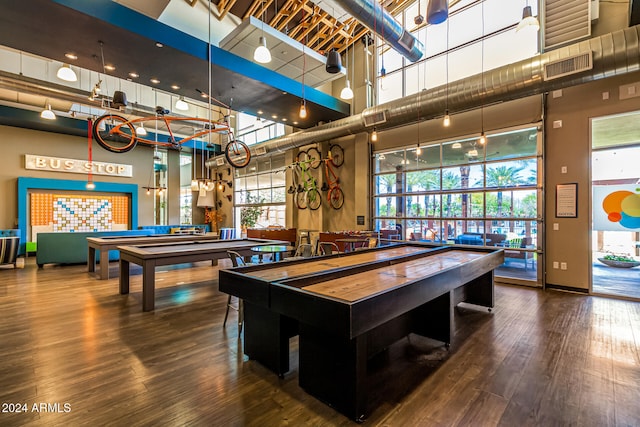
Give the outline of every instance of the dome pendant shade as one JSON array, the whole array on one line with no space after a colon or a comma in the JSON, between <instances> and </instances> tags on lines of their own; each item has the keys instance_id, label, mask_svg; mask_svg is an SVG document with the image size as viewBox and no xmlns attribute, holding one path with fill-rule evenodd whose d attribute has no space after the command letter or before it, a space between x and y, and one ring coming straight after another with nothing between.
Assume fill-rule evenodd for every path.
<instances>
[{"instance_id":1,"label":"dome pendant shade","mask_svg":"<svg viewBox=\"0 0 640 427\"><path fill-rule=\"evenodd\" d=\"M448 4L447 0L429 0L427 11L427 22L430 24L439 24L443 22L447 19L448 15Z\"/></svg>"},{"instance_id":2,"label":"dome pendant shade","mask_svg":"<svg viewBox=\"0 0 640 427\"><path fill-rule=\"evenodd\" d=\"M333 74L340 72L341 68L342 68L341 59L340 55L337 50L333 49L327 54L326 69L327 72Z\"/></svg>"},{"instance_id":3,"label":"dome pendant shade","mask_svg":"<svg viewBox=\"0 0 640 427\"><path fill-rule=\"evenodd\" d=\"M68 64L63 64L63 66L58 69L56 76L60 79L66 81L73 82L77 81L77 77L76 73L72 70Z\"/></svg>"},{"instance_id":4,"label":"dome pendant shade","mask_svg":"<svg viewBox=\"0 0 640 427\"><path fill-rule=\"evenodd\" d=\"M529 28L535 31L539 30L540 26L539 22L536 17L533 16L531 6L526 6L523 10L523 14L522 19L519 23L516 29L516 33L526 28Z\"/></svg>"},{"instance_id":5,"label":"dome pendant shade","mask_svg":"<svg viewBox=\"0 0 640 427\"><path fill-rule=\"evenodd\" d=\"M115 91L112 100L112 107L115 108L126 107L127 105L127 101L126 94L122 91Z\"/></svg>"},{"instance_id":6,"label":"dome pendant shade","mask_svg":"<svg viewBox=\"0 0 640 427\"><path fill-rule=\"evenodd\" d=\"M350 84L349 80L346 81L346 85L342 90L340 96L343 99L348 100L353 99L354 94L352 89L350 88Z\"/></svg>"},{"instance_id":7,"label":"dome pendant shade","mask_svg":"<svg viewBox=\"0 0 640 427\"><path fill-rule=\"evenodd\" d=\"M267 63L271 62L271 54L269 50L266 45L266 39L262 35L259 39L259 45L254 52L254 61L261 63Z\"/></svg>"}]
</instances>

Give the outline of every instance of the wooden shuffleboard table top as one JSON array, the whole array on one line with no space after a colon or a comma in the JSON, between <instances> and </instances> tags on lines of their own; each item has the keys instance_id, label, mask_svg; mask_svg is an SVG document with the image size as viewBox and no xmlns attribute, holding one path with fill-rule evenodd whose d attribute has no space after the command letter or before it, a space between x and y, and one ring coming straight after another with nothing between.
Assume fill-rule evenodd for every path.
<instances>
[{"instance_id":1,"label":"wooden shuffleboard table top","mask_svg":"<svg viewBox=\"0 0 640 427\"><path fill-rule=\"evenodd\" d=\"M444 252L434 253L425 258L420 258L381 267L371 270L325 281L300 288L308 292L339 299L349 302L354 302L404 285L426 277L432 276L448 269L487 255L487 252L477 252L462 250L452 250Z\"/></svg>"},{"instance_id":2,"label":"wooden shuffleboard table top","mask_svg":"<svg viewBox=\"0 0 640 427\"><path fill-rule=\"evenodd\" d=\"M253 277L269 282L273 282L295 277L318 273L329 270L380 261L391 258L415 254L422 252L429 251L431 248L420 247L416 246L400 246L376 251L364 251L357 253L353 253L346 256L326 258L325 257L311 258L307 261L302 263L289 263L285 262L266 269L250 271L245 271L245 275Z\"/></svg>"},{"instance_id":3,"label":"wooden shuffleboard table top","mask_svg":"<svg viewBox=\"0 0 640 427\"><path fill-rule=\"evenodd\" d=\"M211 240L191 241L175 243L171 242L166 243L146 244L127 246L117 246L121 253L135 256L141 258L155 258L167 256L195 254L233 250L249 249L254 246L273 244L282 244L287 242L274 240L250 238L248 239L218 240Z\"/></svg>"}]
</instances>

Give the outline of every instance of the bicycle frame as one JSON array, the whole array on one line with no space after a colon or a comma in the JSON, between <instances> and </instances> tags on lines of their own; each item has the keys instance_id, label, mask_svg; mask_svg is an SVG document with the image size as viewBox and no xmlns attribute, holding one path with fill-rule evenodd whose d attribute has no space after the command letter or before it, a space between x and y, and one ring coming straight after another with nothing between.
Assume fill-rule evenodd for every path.
<instances>
[{"instance_id":1,"label":"bicycle frame","mask_svg":"<svg viewBox=\"0 0 640 427\"><path fill-rule=\"evenodd\" d=\"M344 194L340 185L339 178L333 170L333 163L330 157L323 160L325 167L325 181L322 187L322 191L328 191L327 195L327 199L330 205L335 209L340 209L344 203Z\"/></svg>"},{"instance_id":2,"label":"bicycle frame","mask_svg":"<svg viewBox=\"0 0 640 427\"><path fill-rule=\"evenodd\" d=\"M165 126L170 138L169 142L150 140L134 134L135 141L146 144L170 147L176 147L194 139L196 139L211 133L229 132L232 136L231 130L227 123L211 121L203 118L187 117L188 118L178 117L170 117L164 116L138 118L126 121L136 127L136 125L154 121L161 121ZM172 122L192 122L202 123L204 129L189 136L176 141L176 137L171 127ZM123 123L112 128L109 132L111 134L118 134L122 136L129 136L121 128L127 123ZM210 125L209 129L205 128Z\"/></svg>"}]
</instances>

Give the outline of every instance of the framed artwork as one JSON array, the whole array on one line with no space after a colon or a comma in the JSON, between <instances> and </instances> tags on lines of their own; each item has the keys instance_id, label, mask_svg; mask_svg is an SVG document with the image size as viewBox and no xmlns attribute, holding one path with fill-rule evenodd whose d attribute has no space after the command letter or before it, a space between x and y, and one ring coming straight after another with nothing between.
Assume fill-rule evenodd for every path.
<instances>
[{"instance_id":1,"label":"framed artwork","mask_svg":"<svg viewBox=\"0 0 640 427\"><path fill-rule=\"evenodd\" d=\"M556 187L556 218L577 218L577 183L569 183L567 184L558 184Z\"/></svg>"}]
</instances>

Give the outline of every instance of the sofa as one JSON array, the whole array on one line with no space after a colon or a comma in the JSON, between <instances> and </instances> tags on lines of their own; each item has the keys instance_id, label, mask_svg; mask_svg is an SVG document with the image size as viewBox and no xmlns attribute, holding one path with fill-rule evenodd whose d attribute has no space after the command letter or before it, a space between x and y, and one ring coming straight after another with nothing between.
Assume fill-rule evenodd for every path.
<instances>
[{"instance_id":1,"label":"sofa","mask_svg":"<svg viewBox=\"0 0 640 427\"><path fill-rule=\"evenodd\" d=\"M152 231L152 234L173 234L180 230L183 231L191 231L203 234L207 232L210 232L210 228L209 224L197 224L191 225L182 224L178 225L146 225L137 227L140 230L148 230Z\"/></svg>"},{"instance_id":2,"label":"sofa","mask_svg":"<svg viewBox=\"0 0 640 427\"><path fill-rule=\"evenodd\" d=\"M121 230L117 231L89 232L48 232L38 233L37 238L36 264L41 268L46 264L70 264L87 263L88 257L88 246L86 238L89 237L148 235L154 234L153 230ZM109 261L119 260L119 251L109 251ZM96 254L98 258L100 254Z\"/></svg>"}]
</instances>

